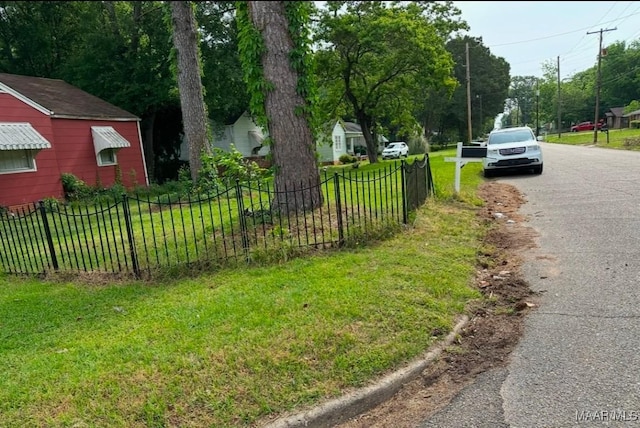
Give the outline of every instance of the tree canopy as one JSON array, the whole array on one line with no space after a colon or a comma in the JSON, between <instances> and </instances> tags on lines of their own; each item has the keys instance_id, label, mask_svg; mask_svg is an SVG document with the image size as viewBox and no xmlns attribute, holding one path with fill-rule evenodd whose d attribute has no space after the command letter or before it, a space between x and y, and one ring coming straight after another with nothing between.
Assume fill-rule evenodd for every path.
<instances>
[{"instance_id":1,"label":"tree canopy","mask_svg":"<svg viewBox=\"0 0 640 428\"><path fill-rule=\"evenodd\" d=\"M468 36L460 36L448 41L447 48L455 62L454 75L459 83L449 102L441 96L436 104L443 106L438 119L438 130L440 134L448 133L447 138L457 140L468 141L466 76L467 68L466 52L468 44L469 50L469 63L470 89L472 113L472 137L480 137L493 128L493 119L503 111L508 92L510 80L509 74L510 66L503 58L494 56L483 43L482 39Z\"/></svg>"},{"instance_id":2,"label":"tree canopy","mask_svg":"<svg viewBox=\"0 0 640 428\"><path fill-rule=\"evenodd\" d=\"M317 68L323 97L323 109L326 120L334 120L336 115L343 113L357 120L363 132L370 161L377 162L377 136L382 130L381 123L397 124L405 130L415 129L418 124L414 115L413 94L423 87L450 87L456 84L452 76L453 62L450 54L445 48L445 39L451 31L464 28L465 24L454 19L461 13L450 4L444 9L435 4L418 2L346 1L330 1L320 13L315 35Z\"/></svg>"}]
</instances>

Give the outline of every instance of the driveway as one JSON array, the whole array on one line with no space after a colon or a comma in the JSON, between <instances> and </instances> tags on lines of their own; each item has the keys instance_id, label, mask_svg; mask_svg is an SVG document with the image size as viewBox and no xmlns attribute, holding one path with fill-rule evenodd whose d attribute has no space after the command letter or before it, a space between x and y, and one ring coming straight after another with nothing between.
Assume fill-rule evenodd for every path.
<instances>
[{"instance_id":1,"label":"driveway","mask_svg":"<svg viewBox=\"0 0 640 428\"><path fill-rule=\"evenodd\" d=\"M444 409L418 426L423 427L537 427L640 426L640 153L587 147L577 147L543 143L545 169L542 175L506 175L494 179L512 184L522 191L528 201L520 211L529 218L529 225L539 233L537 249L529 254L522 269L532 289L540 292L539 307L528 315L524 334L507 367L483 373Z\"/></svg>"}]
</instances>

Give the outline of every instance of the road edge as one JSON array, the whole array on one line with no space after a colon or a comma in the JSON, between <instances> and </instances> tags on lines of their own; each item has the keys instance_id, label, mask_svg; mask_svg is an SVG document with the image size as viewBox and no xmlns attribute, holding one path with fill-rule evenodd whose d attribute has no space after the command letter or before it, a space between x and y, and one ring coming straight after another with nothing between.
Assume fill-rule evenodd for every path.
<instances>
[{"instance_id":1,"label":"road edge","mask_svg":"<svg viewBox=\"0 0 640 428\"><path fill-rule=\"evenodd\" d=\"M321 404L313 408L296 414L282 417L262 427L264 428L318 428L331 427L344 422L371 409L389 399L406 384L418 378L425 369L436 360L445 349L452 344L469 321L469 316L462 315L450 333L441 341L430 348L424 355L408 365L380 379L374 384Z\"/></svg>"}]
</instances>

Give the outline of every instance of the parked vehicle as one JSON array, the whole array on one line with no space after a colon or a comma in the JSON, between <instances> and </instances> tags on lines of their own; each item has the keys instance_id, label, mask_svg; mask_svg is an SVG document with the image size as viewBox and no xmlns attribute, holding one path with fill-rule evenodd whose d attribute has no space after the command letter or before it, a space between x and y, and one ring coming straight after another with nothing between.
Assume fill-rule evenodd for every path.
<instances>
[{"instance_id":1,"label":"parked vehicle","mask_svg":"<svg viewBox=\"0 0 640 428\"><path fill-rule=\"evenodd\" d=\"M543 158L540 144L533 131L530 127L525 126L521 127L507 128L495 130L490 133L486 143L487 153L483 161L484 177L490 177L497 171L511 169L532 169L535 174L541 174L543 170Z\"/></svg>"},{"instance_id":2,"label":"parked vehicle","mask_svg":"<svg viewBox=\"0 0 640 428\"><path fill-rule=\"evenodd\" d=\"M573 126L570 128L571 132L593 131L595 128L593 122L589 121L585 121ZM598 125L598 130L602 129L604 125L604 122L599 122Z\"/></svg>"},{"instance_id":3,"label":"parked vehicle","mask_svg":"<svg viewBox=\"0 0 640 428\"><path fill-rule=\"evenodd\" d=\"M382 160L389 159L398 159L402 157L407 157L409 149L407 144L404 142L392 142L383 150L382 155Z\"/></svg>"}]
</instances>

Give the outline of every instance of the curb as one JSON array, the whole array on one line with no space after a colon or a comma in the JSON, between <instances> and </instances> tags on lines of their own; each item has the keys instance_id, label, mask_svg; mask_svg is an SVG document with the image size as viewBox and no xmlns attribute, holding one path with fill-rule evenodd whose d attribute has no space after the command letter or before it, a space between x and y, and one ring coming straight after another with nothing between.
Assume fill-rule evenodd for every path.
<instances>
[{"instance_id":1,"label":"curb","mask_svg":"<svg viewBox=\"0 0 640 428\"><path fill-rule=\"evenodd\" d=\"M463 316L447 336L419 359L381 379L374 385L360 389L354 392L322 404L312 409L293 415L277 419L273 422L263 426L263 428L325 428L332 427L369 410L389 399L407 383L416 379L442 352L448 346L452 343L469 320L468 316Z\"/></svg>"}]
</instances>

